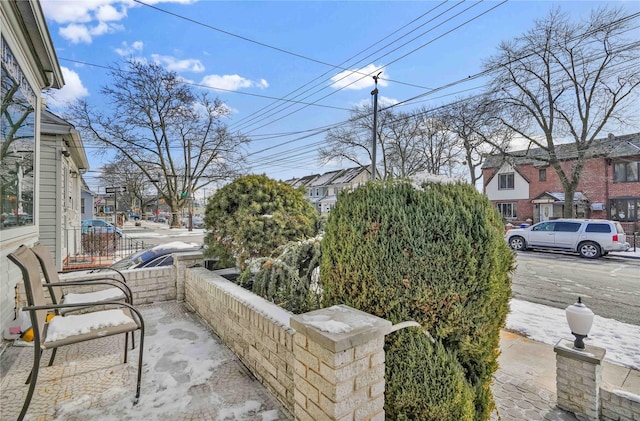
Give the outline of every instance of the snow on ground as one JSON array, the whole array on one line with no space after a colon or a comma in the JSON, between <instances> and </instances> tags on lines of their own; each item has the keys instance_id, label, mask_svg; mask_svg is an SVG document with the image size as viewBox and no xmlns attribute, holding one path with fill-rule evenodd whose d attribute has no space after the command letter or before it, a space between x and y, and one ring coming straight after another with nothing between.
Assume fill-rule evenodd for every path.
<instances>
[{"instance_id":1,"label":"snow on ground","mask_svg":"<svg viewBox=\"0 0 640 421\"><path fill-rule=\"evenodd\" d=\"M511 330L519 331L531 339L551 345L555 345L560 339L564 338L574 340L567 322L564 310L520 300L512 299L510 303L511 310L507 318L506 327ZM586 344L606 348L605 360L640 371L640 326L623 323L613 319L604 318L596 315L590 333L585 340Z\"/></svg>"}]
</instances>

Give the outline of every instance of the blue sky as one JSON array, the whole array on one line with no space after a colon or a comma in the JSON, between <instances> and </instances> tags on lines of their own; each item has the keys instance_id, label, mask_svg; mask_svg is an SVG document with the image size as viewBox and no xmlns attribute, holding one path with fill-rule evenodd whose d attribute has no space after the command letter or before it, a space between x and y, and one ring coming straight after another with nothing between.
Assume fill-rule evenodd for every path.
<instances>
[{"instance_id":1,"label":"blue sky","mask_svg":"<svg viewBox=\"0 0 640 421\"><path fill-rule=\"evenodd\" d=\"M310 136L316 129L344 121L354 106L371 103L373 80L370 76L355 80L378 69L384 70L378 85L381 104L401 102L481 71L483 61L495 52L498 44L522 33L558 5L575 19L586 18L591 10L601 5L618 5L629 14L640 12L640 1L507 1L460 2L412 1L322 1L274 1L144 0L144 4L130 0L40 0L67 85L47 102L54 112L62 112L65 102L81 97L96 105L104 104L99 88L109 83L107 67L122 61L123 57L136 57L160 63L189 81L207 86L234 111L227 121L230 127L248 134L254 140L248 148L251 171L283 179L328 171L341 166L338 162L322 166L316 151L325 133ZM473 94L485 81L472 79L399 107L404 112L423 106L438 106L460 95ZM276 100L299 88L296 94L309 90L295 99L312 105L285 103ZM91 170L96 171L102 164L87 147ZM85 176L92 189L99 191L95 171Z\"/></svg>"}]
</instances>

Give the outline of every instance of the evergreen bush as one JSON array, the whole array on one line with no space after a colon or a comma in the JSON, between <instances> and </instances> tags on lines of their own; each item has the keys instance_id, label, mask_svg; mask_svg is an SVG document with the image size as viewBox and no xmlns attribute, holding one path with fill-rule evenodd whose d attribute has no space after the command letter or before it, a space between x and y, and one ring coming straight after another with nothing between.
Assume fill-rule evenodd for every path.
<instances>
[{"instance_id":1,"label":"evergreen bush","mask_svg":"<svg viewBox=\"0 0 640 421\"><path fill-rule=\"evenodd\" d=\"M441 342L432 343L421 328L406 328L390 334L387 342L386 373L386 389L394 393L386 393L385 409L386 417L393 420L450 421L473 421L473 390L465 379L464 370L454 355L445 349Z\"/></svg>"},{"instance_id":2,"label":"evergreen bush","mask_svg":"<svg viewBox=\"0 0 640 421\"><path fill-rule=\"evenodd\" d=\"M466 381L473 392L474 420L486 420L493 406L493 399L489 388L497 363L499 332L505 321L511 292L509 273L513 268L513 256L503 238L503 228L499 214L489 201L468 184L425 184L422 189L416 189L403 180L371 183L342 195L330 215L322 244L321 275L323 290L323 306L343 303L397 323L408 320L416 320L456 358L463 369ZM406 382L423 380L425 373L410 372L399 374ZM392 383L387 390L387 402L399 392ZM389 337L386 345L392 349ZM440 393L434 389L428 393Z\"/></svg>"},{"instance_id":3,"label":"evergreen bush","mask_svg":"<svg viewBox=\"0 0 640 421\"><path fill-rule=\"evenodd\" d=\"M316 227L318 216L313 206L304 199L302 191L293 188L285 183L271 179L264 175L248 175L239 178L220 189L208 201L204 220L207 231L204 241L207 249L207 255L223 258L233 257L238 267L244 269L248 259L263 256L270 256L275 249L289 241L312 237L316 234Z\"/></svg>"},{"instance_id":4,"label":"evergreen bush","mask_svg":"<svg viewBox=\"0 0 640 421\"><path fill-rule=\"evenodd\" d=\"M244 270L239 280L242 285L251 285L254 293L294 313L299 314L319 308L320 304L320 289L318 284L321 237L317 236L306 240L290 242L279 248L272 258L267 257L253 260L251 264Z\"/></svg>"}]
</instances>

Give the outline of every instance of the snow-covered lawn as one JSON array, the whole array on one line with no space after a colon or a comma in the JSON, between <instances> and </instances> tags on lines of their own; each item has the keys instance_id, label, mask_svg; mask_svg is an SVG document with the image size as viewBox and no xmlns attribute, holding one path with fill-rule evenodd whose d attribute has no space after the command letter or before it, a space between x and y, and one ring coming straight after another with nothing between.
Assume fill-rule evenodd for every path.
<instances>
[{"instance_id":1,"label":"snow-covered lawn","mask_svg":"<svg viewBox=\"0 0 640 421\"><path fill-rule=\"evenodd\" d=\"M511 299L511 310L508 316L506 325L507 329L518 331L531 339L548 344L555 345L560 338L574 339L567 323L564 310L519 300ZM604 318L596 315L589 335L585 343L607 349L605 360L634 369L640 370L640 326L623 323L613 319Z\"/></svg>"}]
</instances>

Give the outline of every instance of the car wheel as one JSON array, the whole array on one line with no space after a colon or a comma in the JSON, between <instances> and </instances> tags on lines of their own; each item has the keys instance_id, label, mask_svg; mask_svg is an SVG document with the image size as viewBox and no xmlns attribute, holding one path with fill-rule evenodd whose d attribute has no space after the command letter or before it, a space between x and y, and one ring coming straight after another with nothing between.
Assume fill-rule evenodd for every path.
<instances>
[{"instance_id":1,"label":"car wheel","mask_svg":"<svg viewBox=\"0 0 640 421\"><path fill-rule=\"evenodd\" d=\"M526 248L526 242L523 237L518 236L514 236L509 239L509 244L512 249L518 251L527 249Z\"/></svg>"},{"instance_id":2,"label":"car wheel","mask_svg":"<svg viewBox=\"0 0 640 421\"><path fill-rule=\"evenodd\" d=\"M585 258L594 259L600 257L601 253L600 247L596 242L587 241L580 244L578 248L578 251L581 256Z\"/></svg>"}]
</instances>

